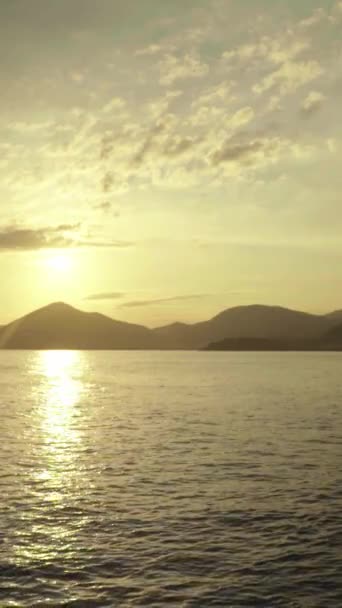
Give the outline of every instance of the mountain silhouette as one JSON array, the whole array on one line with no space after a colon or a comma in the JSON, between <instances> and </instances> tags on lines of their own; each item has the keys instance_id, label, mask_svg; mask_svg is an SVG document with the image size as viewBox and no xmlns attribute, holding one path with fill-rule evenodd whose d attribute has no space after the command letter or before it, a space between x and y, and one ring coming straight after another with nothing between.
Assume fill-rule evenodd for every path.
<instances>
[{"instance_id":1,"label":"mountain silhouette","mask_svg":"<svg viewBox=\"0 0 342 608\"><path fill-rule=\"evenodd\" d=\"M330 320L335 323L342 323L342 310L337 310L327 314L326 317Z\"/></svg>"},{"instance_id":2,"label":"mountain silhouette","mask_svg":"<svg viewBox=\"0 0 342 608\"><path fill-rule=\"evenodd\" d=\"M310 339L320 336L331 327L334 321L325 317L292 310L280 307L257 305L235 307L225 310L210 320L191 325L181 324L173 324L155 330L160 337L166 337L170 344L179 346L183 348L202 348L213 342L219 341L225 338L252 338L275 339Z\"/></svg>"},{"instance_id":3,"label":"mountain silhouette","mask_svg":"<svg viewBox=\"0 0 342 608\"><path fill-rule=\"evenodd\" d=\"M332 327L327 333L325 337L326 341L332 346L342 344L342 323L340 322L339 324Z\"/></svg>"},{"instance_id":4,"label":"mountain silhouette","mask_svg":"<svg viewBox=\"0 0 342 608\"><path fill-rule=\"evenodd\" d=\"M60 302L51 304L33 312L2 328L0 336L0 344L1 348L22 349L146 349L157 347L156 338L151 330L145 327L114 320L101 314L84 312L76 309L64 303Z\"/></svg>"},{"instance_id":5,"label":"mountain silhouette","mask_svg":"<svg viewBox=\"0 0 342 608\"><path fill-rule=\"evenodd\" d=\"M62 302L57 302L36 310L5 326L0 327L0 349L87 349L91 350L134 349L180 349L245 350L306 350L325 348L327 344L336 349L342 341L342 324L336 321L336 314L320 316L279 307L257 305L236 307L225 310L209 320L194 324L176 323L154 329L135 324L119 321L95 312L84 312Z\"/></svg>"},{"instance_id":6,"label":"mountain silhouette","mask_svg":"<svg viewBox=\"0 0 342 608\"><path fill-rule=\"evenodd\" d=\"M221 341L210 344L202 350L213 351L270 351L274 352L281 351L316 351L339 350L342 348L342 342L333 344L323 337L318 338L297 340L295 339L290 340L255 338L227 338Z\"/></svg>"}]
</instances>

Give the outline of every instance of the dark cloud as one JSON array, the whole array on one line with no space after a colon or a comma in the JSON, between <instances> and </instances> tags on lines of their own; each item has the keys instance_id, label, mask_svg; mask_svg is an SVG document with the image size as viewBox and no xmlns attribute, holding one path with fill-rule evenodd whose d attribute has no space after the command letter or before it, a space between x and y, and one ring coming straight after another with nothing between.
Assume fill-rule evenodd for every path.
<instances>
[{"instance_id":1,"label":"dark cloud","mask_svg":"<svg viewBox=\"0 0 342 608\"><path fill-rule=\"evenodd\" d=\"M195 143L194 139L190 137L186 137L182 138L175 138L167 142L164 151L165 156L175 157L179 156L183 154L194 147Z\"/></svg>"},{"instance_id":2,"label":"dark cloud","mask_svg":"<svg viewBox=\"0 0 342 608\"><path fill-rule=\"evenodd\" d=\"M69 225L65 224L54 227L46 227L35 229L13 226L9 226L0 228L0 251L30 251L43 249L79 247L124 248L133 246L134 243L126 241L103 241L81 240L73 238L68 234L79 228L79 224L73 225Z\"/></svg>"},{"instance_id":3,"label":"dark cloud","mask_svg":"<svg viewBox=\"0 0 342 608\"><path fill-rule=\"evenodd\" d=\"M95 205L94 209L95 209L102 212L106 214L110 214L112 218L119 218L121 215L120 211L116 208L116 210L113 205L110 201L105 201L96 205Z\"/></svg>"},{"instance_id":4,"label":"dark cloud","mask_svg":"<svg viewBox=\"0 0 342 608\"><path fill-rule=\"evenodd\" d=\"M103 177L102 180L102 191L106 194L111 191L113 184L114 186L114 178L112 173L110 172L106 172Z\"/></svg>"},{"instance_id":5,"label":"dark cloud","mask_svg":"<svg viewBox=\"0 0 342 608\"><path fill-rule=\"evenodd\" d=\"M167 123L161 118L155 125L153 125L147 133L145 140L140 149L134 157L133 162L133 166L138 166L142 165L148 155L150 151L156 148L156 139L160 134L164 133L167 127Z\"/></svg>"},{"instance_id":6,"label":"dark cloud","mask_svg":"<svg viewBox=\"0 0 342 608\"><path fill-rule=\"evenodd\" d=\"M14 226L4 227L0 229L0 250L33 250L49 248L64 248L72 246L74 242L69 236L65 236L65 233L77 229L79 225L59 225L61 226L36 229L21 228Z\"/></svg>"},{"instance_id":7,"label":"dark cloud","mask_svg":"<svg viewBox=\"0 0 342 608\"><path fill-rule=\"evenodd\" d=\"M198 140L188 136L184 137L177 136L169 137L163 143L163 138L161 138L167 131L169 127L167 119L161 118L148 132L143 143L138 151L135 155L132 163L134 167L141 166L152 154L160 154L170 158L180 156L193 148Z\"/></svg>"},{"instance_id":8,"label":"dark cloud","mask_svg":"<svg viewBox=\"0 0 342 608\"><path fill-rule=\"evenodd\" d=\"M230 140L213 153L211 159L213 164L216 165L223 163L236 162L242 162L240 163L248 162L253 155L264 148L264 142L260 140L256 140L242 143L235 143Z\"/></svg>"},{"instance_id":9,"label":"dark cloud","mask_svg":"<svg viewBox=\"0 0 342 608\"><path fill-rule=\"evenodd\" d=\"M111 210L112 206L112 205L110 202L106 201L101 203L97 205L96 204L96 209L101 210L99 211L107 212Z\"/></svg>"},{"instance_id":10,"label":"dark cloud","mask_svg":"<svg viewBox=\"0 0 342 608\"><path fill-rule=\"evenodd\" d=\"M106 292L108 293L104 293L94 294L86 297L85 300L93 301L102 300L114 300L119 299L125 296L125 294L124 293L116 292Z\"/></svg>"},{"instance_id":11,"label":"dark cloud","mask_svg":"<svg viewBox=\"0 0 342 608\"><path fill-rule=\"evenodd\" d=\"M121 303L121 307L125 308L129 308L149 306L176 302L183 301L206 298L208 294L194 294L196 295L177 296L173 297L156 299L148 300L141 300L129 301L122 304Z\"/></svg>"},{"instance_id":12,"label":"dark cloud","mask_svg":"<svg viewBox=\"0 0 342 608\"><path fill-rule=\"evenodd\" d=\"M108 201L105 201L101 203L96 205L95 208L96 209L105 213L109 212L112 208L112 203Z\"/></svg>"},{"instance_id":13,"label":"dark cloud","mask_svg":"<svg viewBox=\"0 0 342 608\"><path fill-rule=\"evenodd\" d=\"M104 135L101 141L100 148L100 160L107 160L110 156L113 150L113 140L112 136L110 136Z\"/></svg>"},{"instance_id":14,"label":"dark cloud","mask_svg":"<svg viewBox=\"0 0 342 608\"><path fill-rule=\"evenodd\" d=\"M81 224L79 223L77 224L64 224L57 226L57 227L53 229L56 230L60 232L66 232L76 230L80 228L81 226ZM50 230L54 230L52 229L50 228Z\"/></svg>"}]
</instances>

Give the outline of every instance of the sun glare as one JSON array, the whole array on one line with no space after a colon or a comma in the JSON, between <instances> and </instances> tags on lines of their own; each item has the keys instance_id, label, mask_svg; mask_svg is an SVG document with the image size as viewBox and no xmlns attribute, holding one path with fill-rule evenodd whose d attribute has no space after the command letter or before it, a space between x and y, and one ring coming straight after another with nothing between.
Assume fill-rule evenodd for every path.
<instances>
[{"instance_id":1,"label":"sun glare","mask_svg":"<svg viewBox=\"0 0 342 608\"><path fill-rule=\"evenodd\" d=\"M70 272L74 263L70 254L61 253L57 253L49 256L46 260L46 265L52 270L62 273Z\"/></svg>"}]
</instances>

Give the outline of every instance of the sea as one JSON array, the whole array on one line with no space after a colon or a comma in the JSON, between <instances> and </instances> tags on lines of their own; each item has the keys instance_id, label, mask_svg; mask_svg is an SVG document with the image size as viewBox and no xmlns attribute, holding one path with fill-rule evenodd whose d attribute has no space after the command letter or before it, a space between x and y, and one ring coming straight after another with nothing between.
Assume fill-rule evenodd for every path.
<instances>
[{"instance_id":1,"label":"sea","mask_svg":"<svg viewBox=\"0 0 342 608\"><path fill-rule=\"evenodd\" d=\"M10 351L0 351L0 607L183 607L342 608L342 353L282 353Z\"/></svg>"}]
</instances>

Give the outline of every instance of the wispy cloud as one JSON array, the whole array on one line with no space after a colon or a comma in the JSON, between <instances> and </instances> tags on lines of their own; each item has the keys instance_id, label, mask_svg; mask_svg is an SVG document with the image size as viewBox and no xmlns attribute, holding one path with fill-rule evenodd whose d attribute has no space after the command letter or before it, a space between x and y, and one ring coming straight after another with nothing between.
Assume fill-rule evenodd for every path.
<instances>
[{"instance_id":1,"label":"wispy cloud","mask_svg":"<svg viewBox=\"0 0 342 608\"><path fill-rule=\"evenodd\" d=\"M255 139L244 143L239 143L229 140L223 144L223 146L217 149L213 154L211 158L214 165L218 165L221 163L235 163L248 162L250 163L257 158L258 153L266 149L266 144L264 141Z\"/></svg>"},{"instance_id":2,"label":"wispy cloud","mask_svg":"<svg viewBox=\"0 0 342 608\"><path fill-rule=\"evenodd\" d=\"M299 88L317 79L323 72L322 68L318 61L314 60L304 61L290 61L283 62L280 67L266 76L261 82L256 84L253 88L254 92L261 94L266 92L277 87L280 95L286 95L294 92Z\"/></svg>"},{"instance_id":3,"label":"wispy cloud","mask_svg":"<svg viewBox=\"0 0 342 608\"><path fill-rule=\"evenodd\" d=\"M86 247L103 248L109 248L107 249L113 248L124 249L128 248L135 247L136 243L132 241L110 240L102 240L104 241L96 240L84 240L75 242L74 246L88 248Z\"/></svg>"},{"instance_id":4,"label":"wispy cloud","mask_svg":"<svg viewBox=\"0 0 342 608\"><path fill-rule=\"evenodd\" d=\"M144 48L137 50L135 53L136 56L152 56L158 54L162 49L161 45L155 44L150 44Z\"/></svg>"},{"instance_id":5,"label":"wispy cloud","mask_svg":"<svg viewBox=\"0 0 342 608\"><path fill-rule=\"evenodd\" d=\"M184 301L196 300L208 297L208 294L196 294L192 295L177 296L164 298L145 300L135 300L122 303L119 307L126 308L130 308L150 306L173 303Z\"/></svg>"},{"instance_id":6,"label":"wispy cloud","mask_svg":"<svg viewBox=\"0 0 342 608\"><path fill-rule=\"evenodd\" d=\"M266 200L273 185L270 179L263 181L265 171L275 179L282 178L296 165L292 178L297 183L298 155L303 148L325 153L324 141L340 140L337 99L340 94L338 27L342 15L339 0L319 9L319 1L299 13L290 2L283 21L277 2L266 14L265 3L254 0L235 4L219 0L209 0L198 7L177 0L170 13L160 2L151 22L144 1L133 11L117 3L104 2L103 11L97 11L94 2L74 0L72 10L66 0L59 0L58 10L41 1L41 17L47 28L42 30L29 12L25 10L26 31L19 18L22 2L13 0L0 8L0 19L2 55L11 59L8 72L9 86L0 101L1 109L0 168L1 200L7 201L8 217L3 216L2 223L11 224L12 208L25 225L26 216L43 223L47 228L0 227L2 248L22 249L58 246L131 247L130 236L138 232L129 225L132 208L139 203L139 238L154 230L145 213L155 212L158 191L159 210L177 189L184 192L184 200L196 199L199 191L207 193L219 209L228 189L233 218L235 195L243 180L249 187L248 199L256 201L254 188L269 188L260 198ZM101 212L105 218L96 235L81 236L48 228L54 224L77 221L79 217L92 224L97 223ZM109 24L141 23L141 34L124 37L114 36ZM23 73L23 36L31 50L26 59L38 58L29 80ZM121 213L122 240L111 241L117 214ZM46 56L37 45L44 31L54 36L54 44L43 46ZM331 120L321 121L318 111L326 101L332 108ZM84 29L77 22L75 5L86 7L80 16ZM175 194L173 199L175 216L179 211ZM70 40L70 54L66 49L63 40ZM14 38L19 42L14 53L12 42ZM41 113L29 111L39 105Z\"/></svg>"},{"instance_id":7,"label":"wispy cloud","mask_svg":"<svg viewBox=\"0 0 342 608\"><path fill-rule=\"evenodd\" d=\"M187 54L183 57L179 57L168 53L159 63L160 73L160 84L167 86L173 85L178 80L202 78L209 73L209 66L205 63L201 61L199 57L192 54Z\"/></svg>"},{"instance_id":8,"label":"wispy cloud","mask_svg":"<svg viewBox=\"0 0 342 608\"><path fill-rule=\"evenodd\" d=\"M125 297L125 294L120 292L107 292L103 293L93 294L86 297L85 300L91 301L112 300L116 300Z\"/></svg>"}]
</instances>

